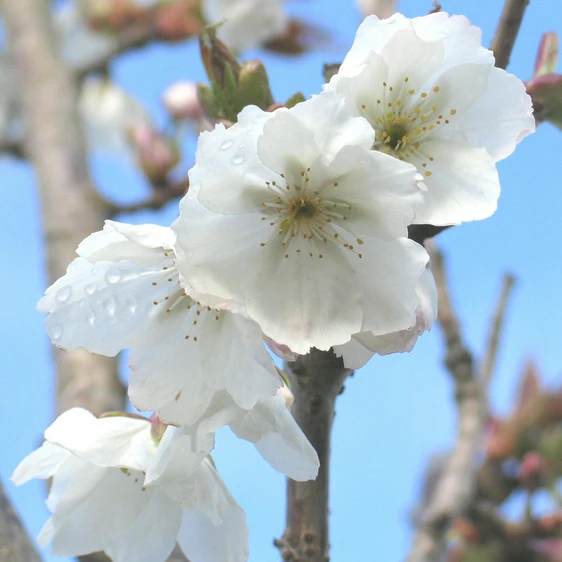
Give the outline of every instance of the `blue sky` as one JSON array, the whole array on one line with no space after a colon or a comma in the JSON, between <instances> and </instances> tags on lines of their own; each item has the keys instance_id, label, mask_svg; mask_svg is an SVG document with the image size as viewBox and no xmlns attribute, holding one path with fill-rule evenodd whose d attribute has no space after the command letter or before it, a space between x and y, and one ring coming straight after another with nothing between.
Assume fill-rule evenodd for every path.
<instances>
[{"instance_id":1,"label":"blue sky","mask_svg":"<svg viewBox=\"0 0 562 562\"><path fill-rule=\"evenodd\" d=\"M338 400L334 434L331 494L331 533L333 561L402 561L410 545L410 512L416 501L420 476L431 454L448 449L455 433L451 386L442 365L442 348L437 328L422 338L412 354L375 359L348 381L345 392ZM549 381L559 383L561 370L560 339L562 255L558 233L562 208L560 161L562 134L547 123L519 146L515 154L499 166L503 189L497 213L487 221L460 226L440 235L438 241L447 254L453 295L462 320L466 338L477 355L484 349L489 320L505 270L514 273L518 280L508 317L498 369L492 385L492 404L497 411L506 413L513 397L519 370L526 358L535 358ZM53 373L49 341L35 304L45 288L39 208L32 170L23 164L0 158L0 173L3 181L0 228L0 251L4 261L0 278L0 294L4 295L0 352L3 359L0 476L33 536L37 534L47 516L42 483L31 483L16 489L7 479L20 460L40 443L42 432L53 417ZM271 542L284 528L284 478L268 466L248 443L235 440L227 431L220 433L214 460L233 494L246 511L251 532L251 562L275 562L280 559ZM352 41L360 18L352 0L305 0L287 2L291 13L328 28L335 38L331 47L296 59L264 54L276 99L285 100L298 89L308 95L320 90L322 63L340 61ZM165 116L158 102L161 91L176 79L204 79L194 43L171 47L151 47L121 58L115 66L115 81L137 95L162 124ZM562 4L555 2L531 2L508 70L524 79L530 77L538 43L543 30L562 32ZM92 160L94 178L102 191L120 201L140 198L147 189L141 177L130 165L115 158L97 156ZM498 0L443 0L444 10L463 14L483 29L484 43L489 43L503 3ZM169 205L163 212L121 217L124 221L169 224L177 215L177 206ZM430 0L401 0L400 9L408 16L422 15L431 8ZM249 59L259 53L246 53Z\"/></svg>"}]
</instances>

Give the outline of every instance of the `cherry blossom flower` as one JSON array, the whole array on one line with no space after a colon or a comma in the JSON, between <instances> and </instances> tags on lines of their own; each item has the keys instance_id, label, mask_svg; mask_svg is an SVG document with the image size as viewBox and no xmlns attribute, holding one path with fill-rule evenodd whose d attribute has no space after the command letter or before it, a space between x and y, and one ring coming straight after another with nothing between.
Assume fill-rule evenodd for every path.
<instances>
[{"instance_id":1,"label":"cherry blossom flower","mask_svg":"<svg viewBox=\"0 0 562 562\"><path fill-rule=\"evenodd\" d=\"M226 425L240 438L252 442L263 457L273 468L286 475L293 480L304 481L316 478L319 466L319 460L316 452L297 424L289 410L293 396L286 387L281 387L277 395L258 402L250 411L240 408L227 393L223 392L215 394L212 402L200 421L185 428L169 427L164 438L173 441L189 434L191 450L209 453L214 445L214 436L217 430ZM154 468L154 473L159 474L168 460L163 459L162 464ZM153 474L148 474L149 479L153 478Z\"/></svg>"},{"instance_id":2,"label":"cherry blossom flower","mask_svg":"<svg viewBox=\"0 0 562 562\"><path fill-rule=\"evenodd\" d=\"M514 76L494 67L493 53L481 46L481 32L462 16L453 16L440 12L410 20L398 13L383 21L374 16L367 18L359 27L354 43L339 70L326 88L344 94L352 114L366 117L377 132L373 148L414 164L421 174L428 189L423 206L416 213L415 223L441 225L486 218L496 210L500 187L495 163L511 154L520 140L535 129L530 99L522 82Z\"/></svg>"},{"instance_id":3,"label":"cherry blossom flower","mask_svg":"<svg viewBox=\"0 0 562 562\"><path fill-rule=\"evenodd\" d=\"M419 299L415 286L429 259L423 247L407 239L407 225L413 220L415 209L421 200L415 167L371 149L374 133L366 119L350 117L340 96L324 93L294 107L266 113L251 105L242 111L237 124L227 129L219 124L214 131L201 134L194 168L190 172L190 193L181 201L181 217L171 226L177 232L177 266L201 302L240 313L257 322L266 336L297 353L306 353L312 346L323 349L346 343L353 334L365 331L378 335L409 328L414 322Z\"/></svg>"},{"instance_id":4,"label":"cherry blossom flower","mask_svg":"<svg viewBox=\"0 0 562 562\"><path fill-rule=\"evenodd\" d=\"M229 493L212 464L206 459L195 458L186 443L174 444L170 461L158 479L145 483L145 476L166 444L151 434L151 421L120 416L97 419L85 410L74 408L61 415L46 431L44 444L21 462L11 478L17 486L33 478L53 478L46 504L52 514L40 533L39 542L43 547L51 541L53 554L60 556L78 556L102 550L115 562L165 562L177 542L191 562L245 562L248 557L248 533L244 513Z\"/></svg>"},{"instance_id":5,"label":"cherry blossom flower","mask_svg":"<svg viewBox=\"0 0 562 562\"><path fill-rule=\"evenodd\" d=\"M434 280L429 267L420 278L418 286L418 293L421 301L416 312L415 323L407 329L392 333L377 336L369 332L355 334L348 343L334 348L335 353L343 358L345 367L355 370L361 368L371 359L374 354L385 355L395 353L410 352L421 335L426 331L430 330L437 316L437 293Z\"/></svg>"},{"instance_id":6,"label":"cherry blossom flower","mask_svg":"<svg viewBox=\"0 0 562 562\"><path fill-rule=\"evenodd\" d=\"M102 355L113 356L125 348L131 348L129 393L132 403L140 410L157 410L163 421L180 425L188 425L197 421L210 405L216 392L225 390L240 408L251 410L259 399L274 395L282 383L271 358L265 349L259 327L248 319L204 306L187 296L175 264L173 232L168 228L151 225L136 226L107 221L103 231L94 233L81 243L77 251L79 257L71 263L66 274L49 288L38 304L38 310L49 313L46 320L48 332L54 344L64 349L84 348Z\"/></svg>"},{"instance_id":7,"label":"cherry blossom flower","mask_svg":"<svg viewBox=\"0 0 562 562\"><path fill-rule=\"evenodd\" d=\"M287 28L288 18L283 5L283 0L203 0L203 15L208 24L215 24L224 22L217 30L218 37L233 51L241 51L258 47L266 41L279 35Z\"/></svg>"}]
</instances>

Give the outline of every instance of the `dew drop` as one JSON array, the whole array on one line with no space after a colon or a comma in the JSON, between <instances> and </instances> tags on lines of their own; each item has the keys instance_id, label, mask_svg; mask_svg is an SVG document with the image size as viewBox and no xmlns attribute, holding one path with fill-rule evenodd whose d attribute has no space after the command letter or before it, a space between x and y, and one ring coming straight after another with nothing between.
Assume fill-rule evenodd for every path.
<instances>
[{"instance_id":1,"label":"dew drop","mask_svg":"<svg viewBox=\"0 0 562 562\"><path fill-rule=\"evenodd\" d=\"M104 300L102 304L103 306L110 316L114 316L116 309L116 300L114 297L110 296Z\"/></svg>"},{"instance_id":2,"label":"dew drop","mask_svg":"<svg viewBox=\"0 0 562 562\"><path fill-rule=\"evenodd\" d=\"M94 326L96 318L94 311L91 309L89 309L86 313L86 318L90 326Z\"/></svg>"},{"instance_id":3,"label":"dew drop","mask_svg":"<svg viewBox=\"0 0 562 562\"><path fill-rule=\"evenodd\" d=\"M54 324L51 326L50 333L51 337L54 341L58 340L62 336L63 330L62 326L58 324Z\"/></svg>"},{"instance_id":4,"label":"dew drop","mask_svg":"<svg viewBox=\"0 0 562 562\"><path fill-rule=\"evenodd\" d=\"M96 283L91 283L85 286L85 291L87 295L93 295L96 290L97 286Z\"/></svg>"},{"instance_id":5,"label":"dew drop","mask_svg":"<svg viewBox=\"0 0 562 562\"><path fill-rule=\"evenodd\" d=\"M219 146L220 150L226 150L230 148L234 143L234 141L232 140L226 140Z\"/></svg>"},{"instance_id":6,"label":"dew drop","mask_svg":"<svg viewBox=\"0 0 562 562\"><path fill-rule=\"evenodd\" d=\"M121 279L121 274L119 270L115 269L109 269L106 273L105 277L108 283L113 284L118 283Z\"/></svg>"},{"instance_id":7,"label":"dew drop","mask_svg":"<svg viewBox=\"0 0 562 562\"><path fill-rule=\"evenodd\" d=\"M126 299L125 304L126 307L128 311L132 314L136 313L137 305L137 300L133 297L131 296Z\"/></svg>"},{"instance_id":8,"label":"dew drop","mask_svg":"<svg viewBox=\"0 0 562 562\"><path fill-rule=\"evenodd\" d=\"M72 292L70 287L68 286L63 288L57 292L55 297L58 302L63 303L67 301L70 297Z\"/></svg>"},{"instance_id":9,"label":"dew drop","mask_svg":"<svg viewBox=\"0 0 562 562\"><path fill-rule=\"evenodd\" d=\"M236 155L231 159L231 163L234 165L239 165L243 163L244 162L244 158L243 155L239 154L237 155Z\"/></svg>"}]
</instances>

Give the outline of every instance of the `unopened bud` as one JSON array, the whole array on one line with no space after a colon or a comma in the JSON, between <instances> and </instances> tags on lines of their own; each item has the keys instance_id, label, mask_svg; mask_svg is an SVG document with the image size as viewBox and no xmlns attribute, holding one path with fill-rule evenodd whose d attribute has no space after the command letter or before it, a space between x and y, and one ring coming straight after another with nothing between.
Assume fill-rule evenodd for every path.
<instances>
[{"instance_id":1,"label":"unopened bud","mask_svg":"<svg viewBox=\"0 0 562 562\"><path fill-rule=\"evenodd\" d=\"M278 394L284 398L286 406L289 410L291 408L294 402L294 396L288 386L284 384L278 391Z\"/></svg>"},{"instance_id":2,"label":"unopened bud","mask_svg":"<svg viewBox=\"0 0 562 562\"><path fill-rule=\"evenodd\" d=\"M174 169L180 160L180 153L176 142L163 135L152 128L149 124L144 123L140 123L132 127L131 132L131 142L136 152L138 164L151 182L157 184L163 182L172 169Z\"/></svg>"},{"instance_id":3,"label":"unopened bud","mask_svg":"<svg viewBox=\"0 0 562 562\"><path fill-rule=\"evenodd\" d=\"M258 59L253 59L243 64L240 70L239 77L239 94L241 107L248 105L256 105L265 111L274 101L271 91L267 72L262 62Z\"/></svg>"},{"instance_id":4,"label":"unopened bud","mask_svg":"<svg viewBox=\"0 0 562 562\"><path fill-rule=\"evenodd\" d=\"M231 89L233 85L237 85L241 68L239 63L234 55L223 42L218 39L215 28L206 28L200 35L200 48L202 61L210 81L217 84L223 88Z\"/></svg>"},{"instance_id":5,"label":"unopened bud","mask_svg":"<svg viewBox=\"0 0 562 562\"><path fill-rule=\"evenodd\" d=\"M546 466L543 459L539 453L533 451L526 453L519 467L518 478L522 486L529 490L534 490L545 484L545 472Z\"/></svg>"},{"instance_id":6,"label":"unopened bud","mask_svg":"<svg viewBox=\"0 0 562 562\"><path fill-rule=\"evenodd\" d=\"M397 10L397 0L357 0L358 7L363 17L374 15L381 19L387 18L394 14Z\"/></svg>"},{"instance_id":7,"label":"unopened bud","mask_svg":"<svg viewBox=\"0 0 562 562\"><path fill-rule=\"evenodd\" d=\"M156 443L160 442L168 426L160 420L159 416L155 413L150 419L151 425L151 434L152 438Z\"/></svg>"},{"instance_id":8,"label":"unopened bud","mask_svg":"<svg viewBox=\"0 0 562 562\"><path fill-rule=\"evenodd\" d=\"M547 121L562 129L562 75L556 74L544 74L531 79L526 85L527 93L532 97L534 116L537 123Z\"/></svg>"},{"instance_id":9,"label":"unopened bud","mask_svg":"<svg viewBox=\"0 0 562 562\"><path fill-rule=\"evenodd\" d=\"M559 42L557 34L553 32L543 33L537 54L533 76L536 77L548 74L553 74L556 70L559 52Z\"/></svg>"},{"instance_id":10,"label":"unopened bud","mask_svg":"<svg viewBox=\"0 0 562 562\"><path fill-rule=\"evenodd\" d=\"M204 111L199 101L198 92L198 88L196 84L192 82L177 82L169 87L163 94L162 98L164 105L174 120L186 120L193 121L198 120L204 117Z\"/></svg>"},{"instance_id":11,"label":"unopened bud","mask_svg":"<svg viewBox=\"0 0 562 562\"><path fill-rule=\"evenodd\" d=\"M156 36L163 41L172 42L182 41L198 34L201 30L202 26L202 22L199 15L199 3L195 0L172 0L157 4L154 16L154 26Z\"/></svg>"}]
</instances>

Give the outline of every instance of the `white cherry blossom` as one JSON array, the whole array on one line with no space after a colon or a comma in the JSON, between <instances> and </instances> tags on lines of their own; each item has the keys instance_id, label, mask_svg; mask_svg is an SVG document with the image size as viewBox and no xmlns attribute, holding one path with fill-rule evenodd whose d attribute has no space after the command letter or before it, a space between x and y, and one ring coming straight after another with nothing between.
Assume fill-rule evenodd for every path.
<instances>
[{"instance_id":1,"label":"white cherry blossom","mask_svg":"<svg viewBox=\"0 0 562 562\"><path fill-rule=\"evenodd\" d=\"M53 554L60 556L78 556L102 550L115 562L165 562L177 542L191 562L245 562L248 557L247 530L244 513L229 493L212 464L206 459L195 458L186 445L182 446L181 455L172 451L171 460L158 479L145 483L145 476L166 444L152 435L150 420L118 416L97 419L87 411L76 408L63 413L46 431L44 444L21 462L11 478L17 486L33 478L52 479L47 505L52 514L40 533L39 542L43 547L51 541Z\"/></svg>"},{"instance_id":2,"label":"white cherry blossom","mask_svg":"<svg viewBox=\"0 0 562 562\"><path fill-rule=\"evenodd\" d=\"M187 296L175 264L173 232L168 228L151 225L136 226L107 221L103 231L92 234L78 248L79 257L71 263L66 274L49 288L38 304L38 310L49 313L46 322L48 332L54 344L64 349L84 348L96 353L112 357L125 348L131 348L129 394L132 402L140 410L156 410L164 421L180 425L188 425L197 421L207 409L216 393L225 390L239 407L250 410L259 399L274 395L282 383L271 358L265 349L259 327L248 319L202 305Z\"/></svg>"},{"instance_id":3,"label":"white cherry blossom","mask_svg":"<svg viewBox=\"0 0 562 562\"><path fill-rule=\"evenodd\" d=\"M405 329L413 324L419 301L415 286L429 259L423 247L405 238L421 196L414 167L371 149L374 133L366 119L349 117L340 95L322 94L291 108L268 113L251 106L242 111L237 124L227 130L221 125L200 137L195 166L190 172L190 193L181 201L181 217L171 226L176 232L177 269L188 279L191 289L203 303L243 314L258 323L266 336L298 353L306 353L312 346L322 349L346 343L352 335L366 330L378 335Z\"/></svg>"},{"instance_id":4,"label":"white cherry blossom","mask_svg":"<svg viewBox=\"0 0 562 562\"><path fill-rule=\"evenodd\" d=\"M241 51L258 47L263 43L281 34L286 28L288 24L288 17L285 11L283 0L203 0L203 16L208 24L222 23L217 30L218 37L231 49L235 51Z\"/></svg>"},{"instance_id":5,"label":"white cherry blossom","mask_svg":"<svg viewBox=\"0 0 562 562\"><path fill-rule=\"evenodd\" d=\"M424 205L416 212L415 223L441 225L486 218L495 211L500 190L500 185L495 163L512 153L517 143L535 128L530 99L522 82L514 76L494 67L493 53L481 46L481 32L462 16L451 16L441 12L410 20L398 13L383 21L371 15L359 27L354 43L339 70L325 89L335 90L345 96L350 111L368 119L376 132L373 148L414 164L423 177L427 190Z\"/></svg>"},{"instance_id":6,"label":"white cherry blossom","mask_svg":"<svg viewBox=\"0 0 562 562\"><path fill-rule=\"evenodd\" d=\"M364 332L353 335L350 341L342 346L337 346L333 349L337 355L343 357L345 367L352 369L358 369L362 367L371 359L374 354L385 355L395 353L410 352L421 335L426 331L430 330L437 316L437 293L434 280L429 267L420 278L418 286L418 293L420 300L416 313L415 323L407 329L392 333L377 336L369 332Z\"/></svg>"},{"instance_id":7,"label":"white cherry blossom","mask_svg":"<svg viewBox=\"0 0 562 562\"><path fill-rule=\"evenodd\" d=\"M214 436L217 430L227 424L238 437L253 443L266 461L275 469L296 481L304 481L316 478L319 466L319 460L316 452L294 419L289 410L292 394L284 387L278 391L277 395L258 402L250 411L239 407L226 392L217 393L209 407L199 422L186 428L169 427L163 439L174 440L183 439L185 435L189 435L190 450L210 452L210 444L214 445ZM148 475L149 480L160 474L170 458L162 458L160 463Z\"/></svg>"}]
</instances>

